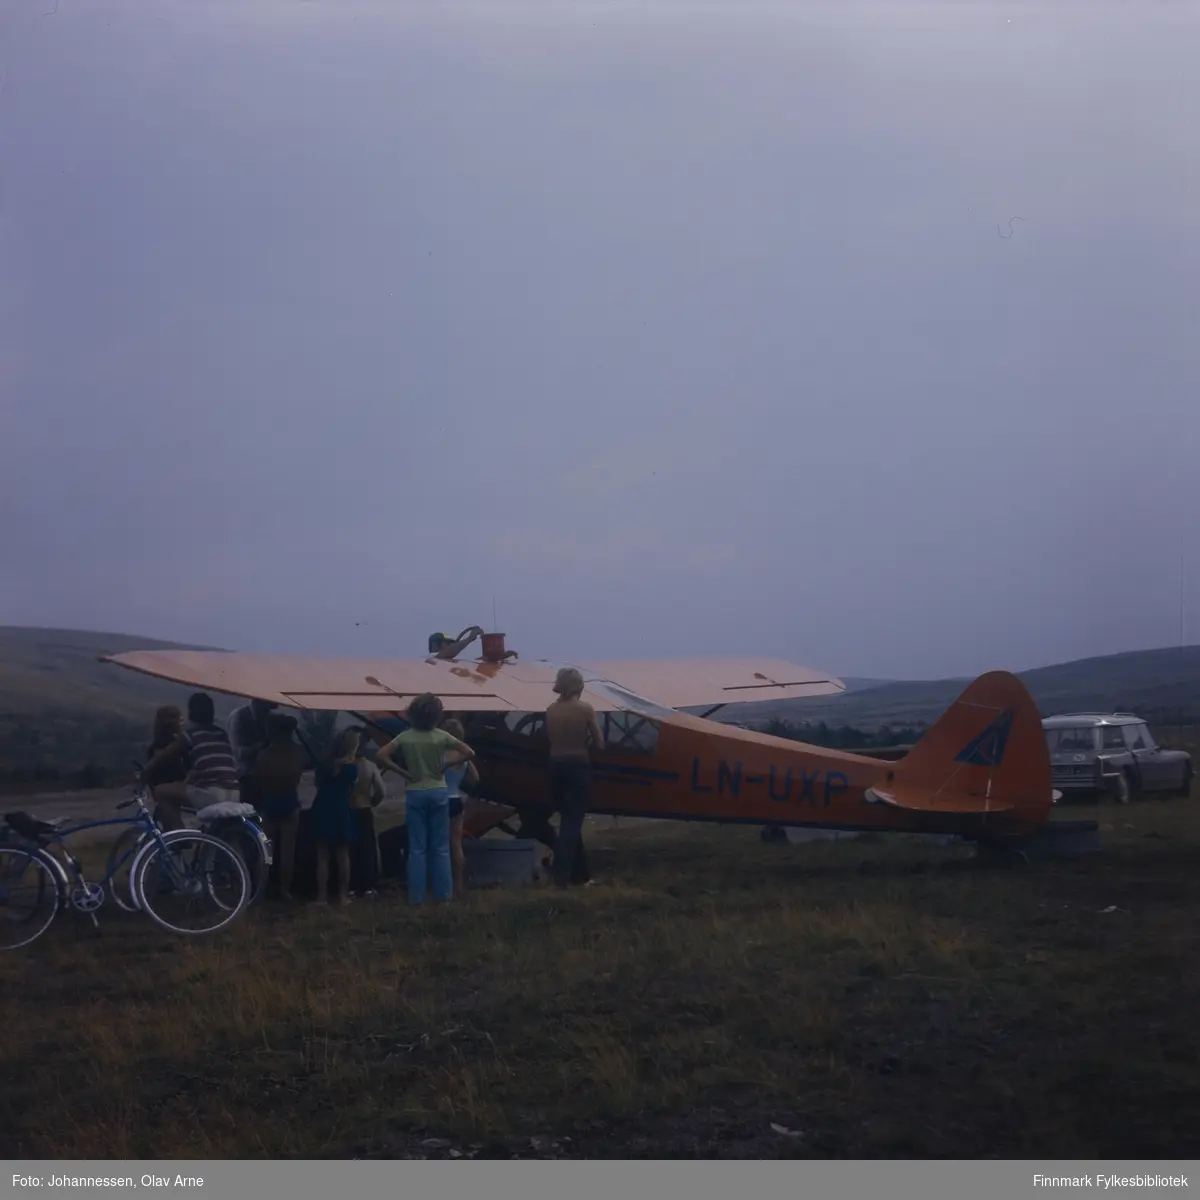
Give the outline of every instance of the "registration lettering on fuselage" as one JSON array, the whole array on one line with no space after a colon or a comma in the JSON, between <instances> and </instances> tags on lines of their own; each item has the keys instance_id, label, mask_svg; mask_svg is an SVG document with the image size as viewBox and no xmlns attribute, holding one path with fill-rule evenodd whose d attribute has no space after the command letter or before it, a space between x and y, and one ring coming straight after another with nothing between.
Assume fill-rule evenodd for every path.
<instances>
[{"instance_id":1,"label":"registration lettering on fuselage","mask_svg":"<svg viewBox=\"0 0 1200 1200\"><path fill-rule=\"evenodd\" d=\"M763 789L773 802L819 805L828 809L834 797L848 790L850 785L847 775L840 771L826 771L820 768L770 766L765 774L744 772L742 761L731 762L721 757L714 768L703 765L699 757L694 757L691 775L691 790L695 793L713 793L740 797L744 786Z\"/></svg>"}]
</instances>

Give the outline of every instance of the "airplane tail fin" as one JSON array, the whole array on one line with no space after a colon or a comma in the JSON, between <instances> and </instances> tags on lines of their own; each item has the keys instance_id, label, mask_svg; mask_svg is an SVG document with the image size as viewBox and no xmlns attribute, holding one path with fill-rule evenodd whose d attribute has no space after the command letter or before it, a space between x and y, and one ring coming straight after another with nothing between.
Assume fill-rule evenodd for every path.
<instances>
[{"instance_id":1,"label":"airplane tail fin","mask_svg":"<svg viewBox=\"0 0 1200 1200\"><path fill-rule=\"evenodd\" d=\"M1039 712L1027 689L1015 675L997 670L978 677L925 733L910 753L897 763L892 781L873 790L878 801L909 810L934 813L997 814L1027 819L1034 828L1047 818L1053 799L1050 758Z\"/></svg>"}]
</instances>

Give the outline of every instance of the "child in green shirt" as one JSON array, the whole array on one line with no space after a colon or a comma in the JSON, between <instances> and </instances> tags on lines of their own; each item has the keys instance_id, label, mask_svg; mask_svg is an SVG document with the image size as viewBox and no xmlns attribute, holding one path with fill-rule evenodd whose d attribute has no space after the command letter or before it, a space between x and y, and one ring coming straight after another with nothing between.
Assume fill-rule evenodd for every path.
<instances>
[{"instance_id":1,"label":"child in green shirt","mask_svg":"<svg viewBox=\"0 0 1200 1200\"><path fill-rule=\"evenodd\" d=\"M394 766L393 755L398 752L403 755L405 773L409 778L406 788L406 823L408 834L407 879L409 902L418 905L424 903L428 889L436 901L449 901L453 893L450 844L449 792L446 785L445 768L473 758L475 753L468 745L439 726L445 708L437 695L426 693L414 699L406 714L411 726L385 746L378 755L379 767Z\"/></svg>"}]
</instances>

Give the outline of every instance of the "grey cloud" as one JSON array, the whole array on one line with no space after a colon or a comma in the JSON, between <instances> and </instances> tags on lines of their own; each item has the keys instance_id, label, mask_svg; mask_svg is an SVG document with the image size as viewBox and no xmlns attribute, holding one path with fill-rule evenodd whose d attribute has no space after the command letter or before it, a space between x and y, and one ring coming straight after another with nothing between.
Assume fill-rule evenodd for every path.
<instances>
[{"instance_id":1,"label":"grey cloud","mask_svg":"<svg viewBox=\"0 0 1200 1200\"><path fill-rule=\"evenodd\" d=\"M1178 10L969 6L710 8L679 6L426 8L311 4L175 5L159 10L102 1L24 26L3 97L0 324L5 521L0 620L108 628L266 650L418 652L429 629L489 620L493 594L514 646L560 656L770 651L853 675L961 673L1170 642L1178 635L1178 554L1200 585L1195 533L1198 358L1194 283L1200 264L1187 181L1198 156L1188 124L1196 102Z\"/></svg>"}]
</instances>

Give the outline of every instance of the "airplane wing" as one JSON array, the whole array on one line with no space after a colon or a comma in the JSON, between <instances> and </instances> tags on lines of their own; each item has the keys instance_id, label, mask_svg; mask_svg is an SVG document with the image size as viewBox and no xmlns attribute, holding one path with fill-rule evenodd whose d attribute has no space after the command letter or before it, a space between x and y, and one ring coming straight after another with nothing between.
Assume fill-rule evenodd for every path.
<instances>
[{"instance_id":1,"label":"airplane wing","mask_svg":"<svg viewBox=\"0 0 1200 1200\"><path fill-rule=\"evenodd\" d=\"M632 660L577 663L583 672L674 709L825 696L843 692L846 686L833 676L781 660L728 658L708 660Z\"/></svg>"},{"instance_id":2,"label":"airplane wing","mask_svg":"<svg viewBox=\"0 0 1200 1200\"><path fill-rule=\"evenodd\" d=\"M552 683L561 663L545 661L490 663L460 660L339 659L218 651L156 650L101 656L102 661L184 685L303 709L322 710L397 712L405 710L414 697L427 691L439 695L448 710L542 712L554 698ZM826 694L845 690L840 681L784 662L766 660L716 659L692 661L640 661L578 664L586 680L585 696L599 712L628 709L661 710Z\"/></svg>"}]
</instances>

